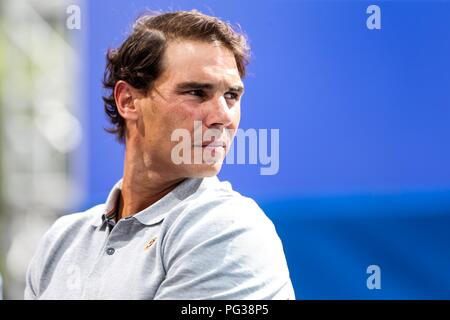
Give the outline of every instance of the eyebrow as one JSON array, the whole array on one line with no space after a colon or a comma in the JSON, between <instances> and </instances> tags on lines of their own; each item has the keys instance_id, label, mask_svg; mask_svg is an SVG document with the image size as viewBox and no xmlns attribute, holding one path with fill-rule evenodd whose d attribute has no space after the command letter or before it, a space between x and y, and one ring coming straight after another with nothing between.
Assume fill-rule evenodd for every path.
<instances>
[{"instance_id":1,"label":"eyebrow","mask_svg":"<svg viewBox=\"0 0 450 320\"><path fill-rule=\"evenodd\" d=\"M198 89L212 90L216 87L215 85L211 83L193 82L184 82L176 85L176 89L179 91L190 90L200 90ZM240 85L235 85L229 87L228 91L237 92L237 93L241 93L244 91L244 87Z\"/></svg>"}]
</instances>

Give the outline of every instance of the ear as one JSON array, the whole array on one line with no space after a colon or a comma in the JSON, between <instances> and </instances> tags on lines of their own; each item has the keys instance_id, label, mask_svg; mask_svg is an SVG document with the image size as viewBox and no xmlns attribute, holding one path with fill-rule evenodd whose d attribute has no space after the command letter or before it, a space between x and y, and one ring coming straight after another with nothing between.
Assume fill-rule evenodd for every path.
<instances>
[{"instance_id":1,"label":"ear","mask_svg":"<svg viewBox=\"0 0 450 320\"><path fill-rule=\"evenodd\" d=\"M136 105L136 101L135 101L139 94L137 90L129 84L123 80L119 80L116 84L114 90L114 96L118 111L121 116L126 120L137 121L139 117L138 109Z\"/></svg>"}]
</instances>

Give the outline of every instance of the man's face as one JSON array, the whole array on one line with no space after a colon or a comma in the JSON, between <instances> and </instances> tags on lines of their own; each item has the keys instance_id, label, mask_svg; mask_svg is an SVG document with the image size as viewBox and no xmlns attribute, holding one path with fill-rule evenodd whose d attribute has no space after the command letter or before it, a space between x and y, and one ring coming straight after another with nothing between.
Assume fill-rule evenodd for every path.
<instances>
[{"instance_id":1,"label":"man's face","mask_svg":"<svg viewBox=\"0 0 450 320\"><path fill-rule=\"evenodd\" d=\"M234 56L231 51L215 43L210 43L184 40L171 42L168 46L163 60L164 70L161 76L156 80L153 88L147 96L139 101L139 106L143 130L139 133L145 165L155 167L162 173L177 177L198 177L215 175L219 172L225 156L228 151L239 124L240 118L240 99L243 92L243 84L239 74ZM180 146L180 141L184 147L183 156L190 155L190 163L174 164L173 151L176 146ZM189 132L190 139L172 141L171 137L176 129L183 129L185 133ZM212 156L213 161L204 161ZM200 160L194 156L203 155ZM202 134L200 142L198 133ZM197 135L194 139L194 129ZM214 134L206 136L209 132ZM194 128L195 122L198 127Z\"/></svg>"}]
</instances>

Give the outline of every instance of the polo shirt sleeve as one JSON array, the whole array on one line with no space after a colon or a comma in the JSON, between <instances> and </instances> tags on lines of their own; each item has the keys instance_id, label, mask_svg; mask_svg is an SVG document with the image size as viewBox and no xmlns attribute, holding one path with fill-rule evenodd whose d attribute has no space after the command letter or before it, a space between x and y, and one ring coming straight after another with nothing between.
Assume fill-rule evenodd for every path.
<instances>
[{"instance_id":1,"label":"polo shirt sleeve","mask_svg":"<svg viewBox=\"0 0 450 320\"><path fill-rule=\"evenodd\" d=\"M272 223L252 199L243 197L229 200L210 202L192 208L189 212L178 217L171 225L162 243L163 261L166 272L166 276L156 294L154 299L253 299L257 300L272 299L295 299L287 265L281 242Z\"/></svg>"},{"instance_id":2,"label":"polo shirt sleeve","mask_svg":"<svg viewBox=\"0 0 450 320\"><path fill-rule=\"evenodd\" d=\"M25 285L24 298L26 300L35 300L39 298L39 285L43 270L43 266L45 262L45 249L49 244L49 237L52 227L44 234L38 245L37 249L28 266L25 282L26 286Z\"/></svg>"},{"instance_id":3,"label":"polo shirt sleeve","mask_svg":"<svg viewBox=\"0 0 450 320\"><path fill-rule=\"evenodd\" d=\"M56 242L57 236L60 232L61 229L64 229L65 224L63 223L67 217L61 217L54 222L52 226L48 229L41 239L33 256L28 266L25 281L24 300L34 300L39 299L40 293L40 286L42 278L45 277L45 270L51 262L47 261L49 253L53 244Z\"/></svg>"},{"instance_id":4,"label":"polo shirt sleeve","mask_svg":"<svg viewBox=\"0 0 450 320\"><path fill-rule=\"evenodd\" d=\"M33 279L35 278L33 275L35 272L31 266L33 265L33 261L36 257L33 257L32 261L28 268L26 276L26 284L24 294L24 300L36 300L37 296Z\"/></svg>"}]
</instances>

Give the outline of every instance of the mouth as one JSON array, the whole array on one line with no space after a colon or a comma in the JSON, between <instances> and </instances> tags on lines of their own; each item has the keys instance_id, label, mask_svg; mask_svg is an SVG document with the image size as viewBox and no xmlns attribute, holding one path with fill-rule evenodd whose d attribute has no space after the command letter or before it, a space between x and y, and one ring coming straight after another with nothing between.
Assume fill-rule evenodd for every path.
<instances>
[{"instance_id":1,"label":"mouth","mask_svg":"<svg viewBox=\"0 0 450 320\"><path fill-rule=\"evenodd\" d=\"M211 148L219 148L221 147L226 148L226 143L222 141L211 141L207 142L202 143L204 144L198 145L194 145L194 147Z\"/></svg>"}]
</instances>

